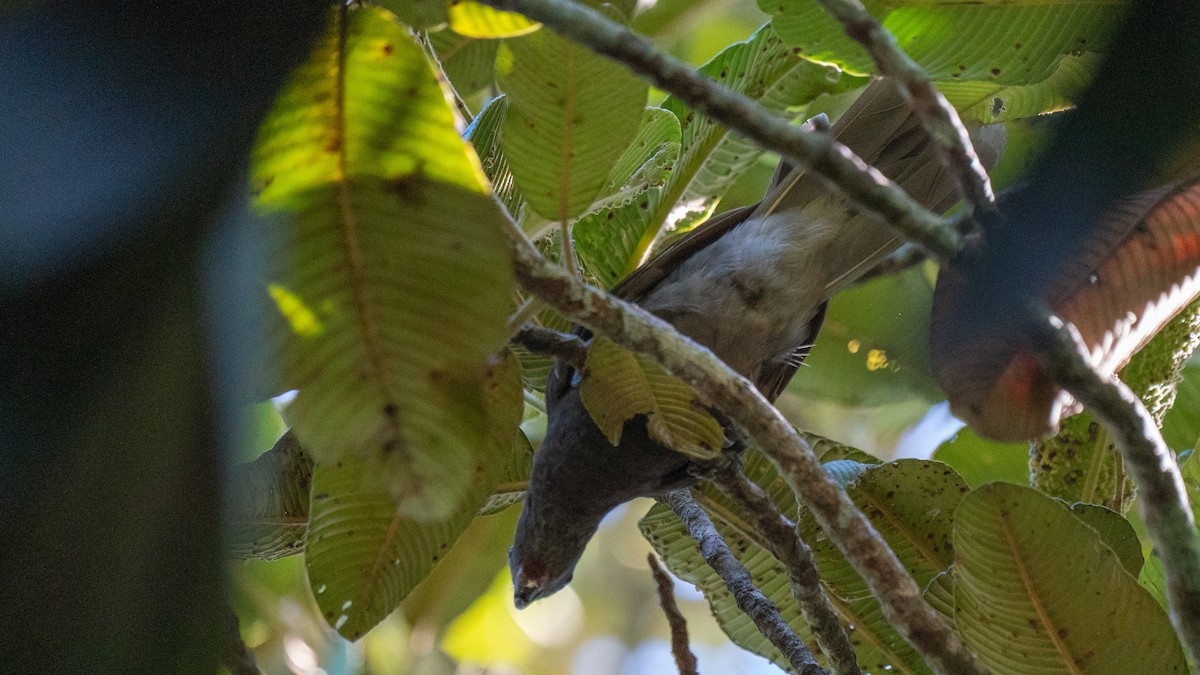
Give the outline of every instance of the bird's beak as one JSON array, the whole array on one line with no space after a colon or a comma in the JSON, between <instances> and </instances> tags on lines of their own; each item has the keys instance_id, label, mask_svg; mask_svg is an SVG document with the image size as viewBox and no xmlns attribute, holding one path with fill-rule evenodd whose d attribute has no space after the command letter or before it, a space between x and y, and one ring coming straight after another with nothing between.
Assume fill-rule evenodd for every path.
<instances>
[{"instance_id":1,"label":"bird's beak","mask_svg":"<svg viewBox=\"0 0 1200 675\"><path fill-rule=\"evenodd\" d=\"M519 568L514 575L514 604L518 610L523 609L540 597L545 586L546 579L525 574L524 568Z\"/></svg>"}]
</instances>

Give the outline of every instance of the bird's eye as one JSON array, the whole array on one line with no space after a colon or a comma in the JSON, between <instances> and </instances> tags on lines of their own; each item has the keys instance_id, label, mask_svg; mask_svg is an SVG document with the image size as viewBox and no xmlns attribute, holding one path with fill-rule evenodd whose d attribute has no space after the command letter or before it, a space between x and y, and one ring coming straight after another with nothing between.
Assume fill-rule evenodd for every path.
<instances>
[{"instance_id":1,"label":"bird's eye","mask_svg":"<svg viewBox=\"0 0 1200 675\"><path fill-rule=\"evenodd\" d=\"M580 385L582 378L581 372L577 370L573 370L570 382L570 387L577 387Z\"/></svg>"}]
</instances>

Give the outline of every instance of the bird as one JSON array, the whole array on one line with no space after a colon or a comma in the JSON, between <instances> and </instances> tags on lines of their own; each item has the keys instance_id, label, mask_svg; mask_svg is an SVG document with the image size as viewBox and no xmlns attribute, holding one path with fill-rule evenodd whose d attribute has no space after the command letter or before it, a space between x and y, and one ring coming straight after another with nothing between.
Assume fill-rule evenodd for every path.
<instances>
[{"instance_id":1,"label":"bird","mask_svg":"<svg viewBox=\"0 0 1200 675\"><path fill-rule=\"evenodd\" d=\"M818 176L782 159L762 201L721 214L695 229L617 284L611 291L620 298L637 303L709 349L754 384L770 402L781 393L808 352L823 320L828 300L896 250L904 242L879 216L860 210ZM547 434L535 458L509 557L516 607L523 608L566 587L577 563L605 513L632 498L656 496L699 480L695 465L686 457L650 439L644 415L626 421L618 445L610 444L582 404L579 385L585 375L563 360L555 360L546 384ZM957 201L954 178L938 163L933 143L893 81L875 79L831 128L825 119L809 120L809 129L829 134L908 191L921 204L941 214ZM1003 125L972 125L972 140L985 167L994 165L1004 145Z\"/></svg>"}]
</instances>

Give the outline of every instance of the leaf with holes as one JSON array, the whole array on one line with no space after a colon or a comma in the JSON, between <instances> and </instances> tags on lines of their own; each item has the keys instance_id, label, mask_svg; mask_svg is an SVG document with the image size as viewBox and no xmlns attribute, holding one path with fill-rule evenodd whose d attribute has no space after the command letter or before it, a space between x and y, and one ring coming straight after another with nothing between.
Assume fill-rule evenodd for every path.
<instances>
[{"instance_id":1,"label":"leaf with holes","mask_svg":"<svg viewBox=\"0 0 1200 675\"><path fill-rule=\"evenodd\" d=\"M273 560L303 551L309 520L310 487L312 479L312 461L301 448L295 435L289 431L282 436L271 449L252 462L233 468L230 475L226 546L229 555L236 558L259 558Z\"/></svg>"},{"instance_id":2,"label":"leaf with holes","mask_svg":"<svg viewBox=\"0 0 1200 675\"><path fill-rule=\"evenodd\" d=\"M947 0L933 4L924 0L898 0L886 3L867 3L877 18L895 36L901 48L917 61L934 81L989 81L1003 85L1028 84L1049 78L1064 56L1102 50L1124 3L1113 0L1083 0L1068 3L1048 2L1041 0L1013 0L1006 2L980 2L976 0ZM816 0L758 0L761 9L774 17L771 25L804 58L837 65L856 75L874 72L873 61L866 52Z\"/></svg>"},{"instance_id":3,"label":"leaf with holes","mask_svg":"<svg viewBox=\"0 0 1200 675\"><path fill-rule=\"evenodd\" d=\"M1122 563L1097 532L1076 518L1066 505L1027 487L998 483L976 489L961 504L954 522L956 627L984 663L997 675L1038 675L1042 673L1119 674L1135 672L1158 673L1188 673L1183 653L1164 610L1122 567Z\"/></svg>"},{"instance_id":4,"label":"leaf with holes","mask_svg":"<svg viewBox=\"0 0 1200 675\"><path fill-rule=\"evenodd\" d=\"M606 181L610 169L634 137L646 100L647 86L620 65L550 31L539 31L501 46L497 62L499 84L507 96L509 108L502 128L502 145L514 177L530 207L544 218L557 221L571 219L588 209Z\"/></svg>"},{"instance_id":5,"label":"leaf with holes","mask_svg":"<svg viewBox=\"0 0 1200 675\"><path fill-rule=\"evenodd\" d=\"M721 426L702 405L690 386L674 377L648 357L627 351L606 338L600 336L593 339L588 351L580 394L584 406L613 446L619 444L625 422L639 415L646 415L650 437L662 445L692 457L703 459L714 458L724 445L724 432Z\"/></svg>"},{"instance_id":6,"label":"leaf with holes","mask_svg":"<svg viewBox=\"0 0 1200 675\"><path fill-rule=\"evenodd\" d=\"M703 220L740 175L760 158L764 151L750 141L691 109L673 96L662 104L680 119L682 126L681 155L676 169L627 269L635 268L663 229L687 228ZM772 112L791 117L821 94L848 90L866 84L864 79L842 76L837 69L798 59L768 23L747 40L731 45L702 67L701 72L727 87L757 101Z\"/></svg>"},{"instance_id":7,"label":"leaf with holes","mask_svg":"<svg viewBox=\"0 0 1200 675\"><path fill-rule=\"evenodd\" d=\"M604 286L611 287L625 275L630 258L660 201L662 190L673 174L680 150L680 125L673 113L659 108L646 108L636 137L610 171L606 185L601 191L602 198L595 203L590 211L574 223L573 229L577 250L588 271L597 277Z\"/></svg>"},{"instance_id":8,"label":"leaf with holes","mask_svg":"<svg viewBox=\"0 0 1200 675\"><path fill-rule=\"evenodd\" d=\"M305 560L311 587L323 617L343 636L354 641L392 612L414 587L426 577L484 505L516 455L524 450L516 439L522 404L519 362L508 352L504 360L494 365L487 378L486 451L476 454L468 468L473 483L450 517L436 521L405 516L387 489L380 487L366 475L368 464L355 458L315 468L312 495L312 518Z\"/></svg>"},{"instance_id":9,"label":"leaf with holes","mask_svg":"<svg viewBox=\"0 0 1200 675\"><path fill-rule=\"evenodd\" d=\"M251 173L269 244L262 285L280 310L265 331L279 388L300 390L287 413L298 439L319 465L345 461L361 467L377 486L387 486L401 512L418 519L441 520L455 512L473 479L468 469L483 442L484 403L480 384L486 358L507 341L506 320L513 282L501 214L489 193L477 160L456 131L457 120L429 62L407 32L388 12L372 8L337 12L325 39L292 80L261 129Z\"/></svg>"}]
</instances>

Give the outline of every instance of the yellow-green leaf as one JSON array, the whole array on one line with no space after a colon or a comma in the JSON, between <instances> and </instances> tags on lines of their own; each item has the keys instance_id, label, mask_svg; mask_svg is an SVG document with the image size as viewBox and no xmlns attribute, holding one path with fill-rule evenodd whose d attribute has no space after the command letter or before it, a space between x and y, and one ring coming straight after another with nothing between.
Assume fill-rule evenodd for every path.
<instances>
[{"instance_id":1,"label":"yellow-green leaf","mask_svg":"<svg viewBox=\"0 0 1200 675\"><path fill-rule=\"evenodd\" d=\"M1165 612L1125 569L1115 553L1092 528L1077 519L1066 505L1027 487L998 483L979 488L966 497L957 513L954 530L956 626L966 641L995 675L1088 674L1187 673L1185 658Z\"/></svg>"},{"instance_id":2,"label":"yellow-green leaf","mask_svg":"<svg viewBox=\"0 0 1200 675\"><path fill-rule=\"evenodd\" d=\"M312 519L305 556L309 581L322 615L346 639L357 639L395 609L446 554L483 505L520 448L515 442L522 405L519 361L509 352L502 361L494 365L487 379L486 447L465 468L473 480L465 497L449 517L438 521L417 520L398 511L396 500L369 475L370 466L363 461L351 459L315 467L312 495Z\"/></svg>"},{"instance_id":3,"label":"yellow-green leaf","mask_svg":"<svg viewBox=\"0 0 1200 675\"><path fill-rule=\"evenodd\" d=\"M580 395L586 409L612 444L618 445L625 421L639 415L646 415L649 434L654 440L667 447L693 457L712 459L724 446L724 433L720 424L705 409L690 386L674 377L647 357L629 352L602 336L593 339L588 351L584 378L580 386Z\"/></svg>"},{"instance_id":4,"label":"yellow-green leaf","mask_svg":"<svg viewBox=\"0 0 1200 675\"><path fill-rule=\"evenodd\" d=\"M486 357L504 344L512 279L499 208L492 199L475 155L457 133L458 121L430 63L404 27L384 10L337 10L326 38L286 88L261 130L251 172L269 248L262 288L279 303L279 313L266 332L277 387L300 391L286 413L304 448L320 464L357 461L378 487L386 486L401 511L415 519L438 520L454 514L473 479L469 469L484 440L482 378Z\"/></svg>"},{"instance_id":5,"label":"yellow-green leaf","mask_svg":"<svg viewBox=\"0 0 1200 675\"><path fill-rule=\"evenodd\" d=\"M507 95L509 106L502 130L503 148L514 177L530 207L540 215L551 220L567 220L587 210L604 184L612 165L633 138L646 101L647 86L625 68L583 46L544 30L504 43L497 61L500 86Z\"/></svg>"},{"instance_id":6,"label":"yellow-green leaf","mask_svg":"<svg viewBox=\"0 0 1200 675\"><path fill-rule=\"evenodd\" d=\"M530 20L518 13L497 10L474 0L449 0L449 26L457 33L464 36L476 38L500 38L521 36L537 30L542 24Z\"/></svg>"}]
</instances>

